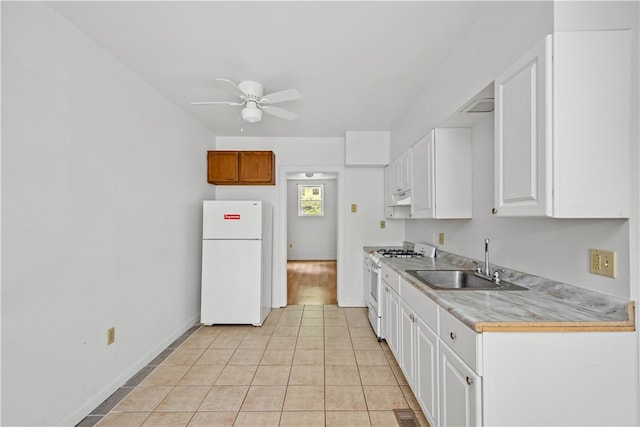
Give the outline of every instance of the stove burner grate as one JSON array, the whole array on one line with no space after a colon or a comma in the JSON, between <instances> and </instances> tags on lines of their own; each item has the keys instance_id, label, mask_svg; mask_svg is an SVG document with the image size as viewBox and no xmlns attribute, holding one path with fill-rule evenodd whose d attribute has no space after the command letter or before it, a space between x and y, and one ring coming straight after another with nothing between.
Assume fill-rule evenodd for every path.
<instances>
[{"instance_id":1,"label":"stove burner grate","mask_svg":"<svg viewBox=\"0 0 640 427\"><path fill-rule=\"evenodd\" d=\"M411 258L418 257L424 257L424 254L415 252L411 250L403 249L381 249L376 252L385 257Z\"/></svg>"}]
</instances>

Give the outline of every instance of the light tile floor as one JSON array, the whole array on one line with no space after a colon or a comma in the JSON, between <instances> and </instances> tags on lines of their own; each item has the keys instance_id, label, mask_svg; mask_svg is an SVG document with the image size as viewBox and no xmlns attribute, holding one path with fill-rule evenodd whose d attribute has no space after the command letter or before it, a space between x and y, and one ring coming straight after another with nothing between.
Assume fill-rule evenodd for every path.
<instances>
[{"instance_id":1,"label":"light tile floor","mask_svg":"<svg viewBox=\"0 0 640 427\"><path fill-rule=\"evenodd\" d=\"M334 305L292 305L285 308L272 310L262 327L226 325L194 328L195 332L189 331L179 343L159 356L157 365L150 364L129 382L136 385L119 390L79 425L122 426L398 426L392 409L412 408L423 427L428 424L386 343L379 343L369 325L366 308L340 308Z\"/></svg>"}]
</instances>

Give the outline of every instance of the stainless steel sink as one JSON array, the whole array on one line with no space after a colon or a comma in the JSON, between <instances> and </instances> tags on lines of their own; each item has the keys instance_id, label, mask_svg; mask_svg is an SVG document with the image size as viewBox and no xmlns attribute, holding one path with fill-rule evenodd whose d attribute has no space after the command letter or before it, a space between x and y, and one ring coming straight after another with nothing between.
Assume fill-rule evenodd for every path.
<instances>
[{"instance_id":1,"label":"stainless steel sink","mask_svg":"<svg viewBox=\"0 0 640 427\"><path fill-rule=\"evenodd\" d=\"M497 290L501 291L528 290L527 288L503 281L498 284L493 282L476 276L472 270L408 270L407 273L433 289L438 290Z\"/></svg>"}]
</instances>

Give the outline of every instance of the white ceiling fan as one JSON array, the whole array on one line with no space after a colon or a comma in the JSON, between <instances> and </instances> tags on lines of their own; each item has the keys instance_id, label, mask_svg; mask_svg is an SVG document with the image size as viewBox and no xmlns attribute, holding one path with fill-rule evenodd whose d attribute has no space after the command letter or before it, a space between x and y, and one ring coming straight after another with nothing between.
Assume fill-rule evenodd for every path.
<instances>
[{"instance_id":1,"label":"white ceiling fan","mask_svg":"<svg viewBox=\"0 0 640 427\"><path fill-rule=\"evenodd\" d=\"M289 89L264 95L264 89L261 83L253 81L242 81L237 84L228 79L216 78L215 80L223 82L234 94L240 98L241 102L215 101L207 101L191 102L191 105L215 105L220 104L236 106L244 106L241 112L243 120L252 123L259 122L262 118L263 111L269 114L288 120L293 120L297 118L297 114L281 108L272 106L272 104L293 100L301 98L301 94L295 89Z\"/></svg>"}]
</instances>

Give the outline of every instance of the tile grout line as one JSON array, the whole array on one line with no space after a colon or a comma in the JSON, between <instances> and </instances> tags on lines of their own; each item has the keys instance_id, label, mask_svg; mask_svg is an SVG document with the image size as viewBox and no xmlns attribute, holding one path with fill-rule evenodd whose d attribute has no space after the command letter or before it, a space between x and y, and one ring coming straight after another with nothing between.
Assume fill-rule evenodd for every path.
<instances>
[{"instance_id":1,"label":"tile grout line","mask_svg":"<svg viewBox=\"0 0 640 427\"><path fill-rule=\"evenodd\" d=\"M284 420L285 405L287 396L293 377L295 364L296 352L309 349L302 349L298 348L302 330L304 323L311 323L305 327L315 327L319 322L315 321L305 322L304 319L311 319L322 318L321 326L320 330L322 331L319 337L322 341L322 382L324 402L323 407L324 418L326 423L326 416L329 409L327 405L327 364L326 354L327 350L332 350L327 348L327 338L332 338L325 336L329 328L341 328L342 321L330 320L331 325L326 324L328 319L344 319L344 326L348 334L350 349L353 355L355 368L357 375L360 387L359 387L364 399L368 422L372 424L374 420L370 403L366 398L365 389L365 385L362 379L363 372L362 369L364 365L358 364L357 351L356 346L362 347L360 351L369 351L374 349L361 341L365 338L360 329L369 323L362 320L361 316L354 311L342 311L341 316L336 316L330 315L331 310L327 310L326 305L320 310L307 310L306 304L302 310L292 310L292 312L300 311L299 321L297 322L295 339L293 340L292 355L288 365L289 371L286 379L285 392L280 410L279 419L279 423ZM299 316L282 316L288 311L282 310L274 321L273 327L269 327L269 332L262 334L256 334L256 337L265 338L264 347L259 348L262 352L261 359L252 375L247 387L247 391L234 417L234 422L237 421L242 408L248 396L249 391L253 385L262 361L272 339L281 335L275 335L279 326L283 328L291 328L291 319ZM242 337L233 348L231 355L227 358L216 378L209 387L208 391L200 400L195 410L190 416L189 421L193 420L206 398L225 369L231 366L236 366L230 364L234 356L241 353L243 343L247 343L251 335L246 334L238 334ZM171 344L172 351L164 354L164 358L155 365L148 365L143 369L154 366L154 369L148 372L138 380L137 384L127 388L131 389L120 399L122 400L134 389L138 386L153 372L164 363L164 361L185 343L196 331L200 330L204 326L199 326L189 331L189 335L175 341ZM203 349L203 353L194 361L189 366L187 370L176 383L172 385L167 395L156 404L145 419L146 422L171 392L175 389L197 362L211 346L215 344L216 340L235 336L232 331L229 335L217 333L207 347ZM389 355L382 344L378 343L375 347L377 351L381 351L385 361L392 373L394 381L394 385L400 389L404 401L409 405L409 398L406 396L405 391L401 386L398 374L392 367L392 362L389 357ZM320 316L315 315L305 316L305 313L310 313L313 312L320 312ZM284 339L290 333L285 330L282 336ZM293 412L308 411L301 409L292 409ZM305 335L305 337L314 338L313 332L311 335ZM363 362L367 362L366 357L362 354ZM335 338L342 336L342 333L338 333ZM311 385L304 382L299 385ZM113 407L117 406L119 402L115 402ZM254 411L243 411L246 412L256 412ZM312 345L314 348L317 344ZM363 339L355 339L359 337ZM339 364L337 366L343 366Z\"/></svg>"}]
</instances>

